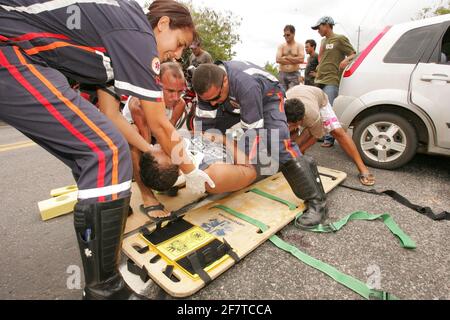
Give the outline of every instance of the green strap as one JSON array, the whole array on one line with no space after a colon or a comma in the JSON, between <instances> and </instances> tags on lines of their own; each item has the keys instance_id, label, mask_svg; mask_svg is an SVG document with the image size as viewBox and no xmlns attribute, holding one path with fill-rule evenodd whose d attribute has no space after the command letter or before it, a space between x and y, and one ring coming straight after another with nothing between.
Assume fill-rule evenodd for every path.
<instances>
[{"instance_id":1,"label":"green strap","mask_svg":"<svg viewBox=\"0 0 450 320\"><path fill-rule=\"evenodd\" d=\"M416 249L416 244L395 222L392 217L388 214L381 214L375 215L362 211L358 211L351 214L336 222L331 223L327 225L319 225L312 229L308 229L308 231L320 233L325 233L336 232L343 228L347 223L354 220L358 220L373 221L379 219L381 219L388 228L398 239L402 247L408 249ZM296 218L296 224L298 219L302 214L301 212Z\"/></svg>"},{"instance_id":2,"label":"green strap","mask_svg":"<svg viewBox=\"0 0 450 320\"><path fill-rule=\"evenodd\" d=\"M385 214L373 215L362 211L358 211L353 213L342 219L336 222L325 225L320 225L312 229L308 229L307 231L322 233L336 232L343 228L347 223L353 220L362 220L371 221L381 219L388 228L399 240L402 247L408 249L415 249L416 245L414 241L406 234L404 233L389 214ZM298 207L288 201L267 193L255 188L250 191L267 198L284 204L289 207L290 211ZM296 218L295 225L298 226L297 221L303 213L299 213Z\"/></svg>"},{"instance_id":3,"label":"green strap","mask_svg":"<svg viewBox=\"0 0 450 320\"><path fill-rule=\"evenodd\" d=\"M288 201L275 196L265 192L259 189L255 188L254 188L250 190L249 191L264 197L281 203L286 205L287 206L288 206L291 211L297 209L298 207L297 205Z\"/></svg>"},{"instance_id":4,"label":"green strap","mask_svg":"<svg viewBox=\"0 0 450 320\"><path fill-rule=\"evenodd\" d=\"M304 253L294 246L282 240L277 236L275 235L268 239L278 247L283 250L292 254L301 261L310 266L326 274L339 283L343 285L364 297L364 298L369 299L398 300L398 298L386 292L377 290L371 289L363 282L341 272L329 265ZM228 213L260 228L263 232L268 230L268 226L261 222L225 206L221 205L218 205L213 208L221 209Z\"/></svg>"},{"instance_id":5,"label":"green strap","mask_svg":"<svg viewBox=\"0 0 450 320\"><path fill-rule=\"evenodd\" d=\"M243 220L257 227L263 232L267 231L270 228L262 222L232 209L223 205L217 205L212 208L215 208L223 210L242 220Z\"/></svg>"}]
</instances>

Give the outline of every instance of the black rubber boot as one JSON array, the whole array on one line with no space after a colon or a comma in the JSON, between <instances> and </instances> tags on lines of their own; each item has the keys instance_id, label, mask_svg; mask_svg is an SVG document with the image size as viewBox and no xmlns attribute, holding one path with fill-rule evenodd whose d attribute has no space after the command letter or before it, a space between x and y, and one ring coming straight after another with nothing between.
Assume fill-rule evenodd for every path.
<instances>
[{"instance_id":1,"label":"black rubber boot","mask_svg":"<svg viewBox=\"0 0 450 320\"><path fill-rule=\"evenodd\" d=\"M306 229L313 228L322 222L326 218L328 211L326 204L326 195L323 188L317 166L313 158L305 155L303 156L289 161L282 166L281 171L291 187L295 195L304 201L308 208L304 214L297 220L299 227Z\"/></svg>"},{"instance_id":2,"label":"black rubber boot","mask_svg":"<svg viewBox=\"0 0 450 320\"><path fill-rule=\"evenodd\" d=\"M84 269L85 281L85 288L83 294L83 299L90 300L102 300L106 299L119 300L142 300L147 298L136 294L130 289L123 279L118 270L118 265L120 257L120 252L124 229L129 210L129 205L130 197L107 202L91 204L83 204L77 203L74 209L74 224Z\"/></svg>"}]
</instances>

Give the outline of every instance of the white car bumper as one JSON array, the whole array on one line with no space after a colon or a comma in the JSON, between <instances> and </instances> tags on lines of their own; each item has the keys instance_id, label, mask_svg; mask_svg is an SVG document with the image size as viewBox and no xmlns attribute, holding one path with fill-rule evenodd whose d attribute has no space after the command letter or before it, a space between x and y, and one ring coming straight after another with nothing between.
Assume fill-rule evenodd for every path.
<instances>
[{"instance_id":1,"label":"white car bumper","mask_svg":"<svg viewBox=\"0 0 450 320\"><path fill-rule=\"evenodd\" d=\"M348 96L339 95L334 101L333 108L343 128L347 130L354 118L358 115L360 111L364 109L364 104L359 98Z\"/></svg>"}]
</instances>

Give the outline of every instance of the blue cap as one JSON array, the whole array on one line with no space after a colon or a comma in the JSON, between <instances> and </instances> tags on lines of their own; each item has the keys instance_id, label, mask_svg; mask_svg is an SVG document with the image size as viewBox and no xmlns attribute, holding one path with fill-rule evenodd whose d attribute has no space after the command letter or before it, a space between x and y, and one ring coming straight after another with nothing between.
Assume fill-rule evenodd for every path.
<instances>
[{"instance_id":1,"label":"blue cap","mask_svg":"<svg viewBox=\"0 0 450 320\"><path fill-rule=\"evenodd\" d=\"M313 30L317 30L321 24L324 24L335 25L335 23L332 17L328 16L324 16L320 18L315 25L311 27Z\"/></svg>"}]
</instances>

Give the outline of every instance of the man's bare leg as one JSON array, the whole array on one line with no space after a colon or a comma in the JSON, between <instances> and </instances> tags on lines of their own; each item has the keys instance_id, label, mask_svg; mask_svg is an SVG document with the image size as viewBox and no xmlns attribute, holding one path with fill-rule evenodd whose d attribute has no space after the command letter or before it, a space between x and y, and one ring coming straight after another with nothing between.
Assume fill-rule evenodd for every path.
<instances>
[{"instance_id":1,"label":"man's bare leg","mask_svg":"<svg viewBox=\"0 0 450 320\"><path fill-rule=\"evenodd\" d=\"M360 173L366 175L370 174L370 172L363 162L361 157L353 141L346 133L341 127L330 132L333 137L337 140L342 148L353 161L356 165ZM374 177L373 180L374 182Z\"/></svg>"}]
</instances>

